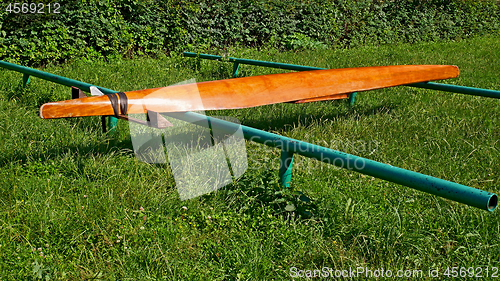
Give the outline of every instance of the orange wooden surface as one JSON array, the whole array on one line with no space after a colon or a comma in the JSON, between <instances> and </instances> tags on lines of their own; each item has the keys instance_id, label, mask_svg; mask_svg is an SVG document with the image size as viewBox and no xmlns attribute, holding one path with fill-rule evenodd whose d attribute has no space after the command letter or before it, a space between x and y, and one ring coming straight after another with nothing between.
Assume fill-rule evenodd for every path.
<instances>
[{"instance_id":1,"label":"orange wooden surface","mask_svg":"<svg viewBox=\"0 0 500 281\"><path fill-rule=\"evenodd\" d=\"M401 66L387 66L321 70L267 75L221 80L126 92L128 99L128 113L144 113L148 110L159 112L178 112L202 110L233 109L251 107L284 102L306 102L342 98L344 94L420 82L445 79L457 77L459 73L458 67L447 65L403 65ZM109 98L105 96L99 96L47 103L40 108L40 117L45 118L56 118L109 115L114 114Z\"/></svg>"}]
</instances>

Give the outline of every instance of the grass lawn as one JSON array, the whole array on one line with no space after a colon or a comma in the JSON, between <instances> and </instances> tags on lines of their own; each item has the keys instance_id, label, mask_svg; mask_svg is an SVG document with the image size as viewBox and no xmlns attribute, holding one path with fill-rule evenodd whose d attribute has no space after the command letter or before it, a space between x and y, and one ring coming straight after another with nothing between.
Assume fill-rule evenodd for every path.
<instances>
[{"instance_id":1,"label":"grass lawn","mask_svg":"<svg viewBox=\"0 0 500 281\"><path fill-rule=\"evenodd\" d=\"M169 165L141 163L134 156L127 123L119 119L117 133L103 134L98 117L44 121L38 117L38 107L45 102L70 98L70 89L34 77L26 89L22 87L22 74L0 69L0 280L152 280L288 280L301 270L314 270L385 269L396 275L398 270L420 270L424 278L432 269L443 279L451 279L451 267L458 267L457 275L473 276L500 275L493 267L500 267L500 227L498 211L490 213L392 183L296 156L291 188L284 190L279 187L278 169L280 150L247 141L249 168L242 178L218 191L186 201L180 201ZM212 111L208 115L224 115L238 118L242 124L499 194L500 170L500 104L498 100L408 87L398 87L360 93L353 108L345 100L302 104L280 104L240 110ZM323 50L280 53L274 50L232 49L226 52L229 56L330 68L402 64L452 64L460 67L460 77L443 83L500 90L500 36L487 36L458 42L371 47L343 50ZM61 66L48 66L45 71L112 89L124 91L164 86L192 78L201 81L230 78L233 64L174 56L155 59L137 59L102 62L77 61ZM280 70L241 65L240 73L245 76L284 72ZM309 203L300 202L298 190L313 200ZM293 212L284 208L291 202L297 207ZM302 216L304 208L314 215Z\"/></svg>"}]
</instances>

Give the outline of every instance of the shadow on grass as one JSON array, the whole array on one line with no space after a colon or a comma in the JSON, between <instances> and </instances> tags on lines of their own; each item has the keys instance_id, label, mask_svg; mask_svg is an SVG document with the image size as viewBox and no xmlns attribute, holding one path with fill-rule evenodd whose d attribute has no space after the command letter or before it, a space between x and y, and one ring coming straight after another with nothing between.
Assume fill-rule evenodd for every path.
<instances>
[{"instance_id":1,"label":"shadow on grass","mask_svg":"<svg viewBox=\"0 0 500 281\"><path fill-rule=\"evenodd\" d=\"M98 142L94 142L91 144L82 144L64 145L50 148L42 152L34 153L30 153L30 151L23 151L22 153L16 152L5 152L0 155L0 167L3 167L9 164L13 159L25 163L32 159L39 159L43 161L56 158L58 156L72 152L81 155L106 154L119 151L121 152L130 150L130 154L133 154L132 144L130 139L122 140L118 140L113 138L105 139L101 135L97 137L101 140ZM82 127L85 129L84 133L95 133L83 125L77 125L78 127Z\"/></svg>"},{"instance_id":2,"label":"shadow on grass","mask_svg":"<svg viewBox=\"0 0 500 281\"><path fill-rule=\"evenodd\" d=\"M282 130L288 127L294 127L297 123L304 127L308 127L312 125L316 125L327 120L339 120L340 122L374 115L391 114L393 110L397 109L398 104L392 104L390 105L383 105L372 107L357 106L351 107L347 105L339 105L333 106L331 112L327 113L319 112L316 114L308 112L308 108L304 107L300 110L295 110L286 114L286 116L279 114L282 116L272 116L269 118L264 117L258 118L246 118L242 120L243 125L268 131L273 130ZM328 101L323 103L347 103L347 101ZM301 104L295 104L292 106L304 106Z\"/></svg>"}]
</instances>

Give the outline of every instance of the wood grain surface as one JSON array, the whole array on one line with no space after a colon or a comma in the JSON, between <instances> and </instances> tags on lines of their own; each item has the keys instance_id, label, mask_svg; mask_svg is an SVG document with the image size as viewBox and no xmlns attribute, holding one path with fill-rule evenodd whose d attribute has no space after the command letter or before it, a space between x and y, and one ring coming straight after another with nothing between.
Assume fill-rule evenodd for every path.
<instances>
[{"instance_id":1,"label":"wood grain surface","mask_svg":"<svg viewBox=\"0 0 500 281\"><path fill-rule=\"evenodd\" d=\"M126 92L128 102L127 113L144 113L148 110L159 112L179 112L203 110L233 109L251 107L284 102L306 102L346 98L348 93L364 91L421 82L445 79L457 77L459 73L458 67L449 65L402 65L400 66L388 66L319 70L257 76L213 81ZM40 111L41 119L92 116L115 115L111 103L107 96L97 96L47 103L41 106Z\"/></svg>"}]
</instances>

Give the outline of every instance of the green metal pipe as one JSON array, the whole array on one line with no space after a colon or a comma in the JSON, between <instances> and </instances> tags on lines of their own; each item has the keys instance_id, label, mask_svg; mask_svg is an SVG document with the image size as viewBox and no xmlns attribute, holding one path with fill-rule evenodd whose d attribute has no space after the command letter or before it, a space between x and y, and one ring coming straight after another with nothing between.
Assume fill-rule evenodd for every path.
<instances>
[{"instance_id":1,"label":"green metal pipe","mask_svg":"<svg viewBox=\"0 0 500 281\"><path fill-rule=\"evenodd\" d=\"M108 118L107 131L113 132L117 127L117 118L112 116L109 116Z\"/></svg>"},{"instance_id":2,"label":"green metal pipe","mask_svg":"<svg viewBox=\"0 0 500 281\"><path fill-rule=\"evenodd\" d=\"M354 92L350 94L349 97L349 105L352 106L354 105L357 93L355 92Z\"/></svg>"},{"instance_id":3,"label":"green metal pipe","mask_svg":"<svg viewBox=\"0 0 500 281\"><path fill-rule=\"evenodd\" d=\"M233 66L233 76L235 79L238 75L239 67L239 63L234 63Z\"/></svg>"},{"instance_id":4,"label":"green metal pipe","mask_svg":"<svg viewBox=\"0 0 500 281\"><path fill-rule=\"evenodd\" d=\"M30 75L27 74L23 74L23 87L26 87L27 85L30 81Z\"/></svg>"},{"instance_id":5,"label":"green metal pipe","mask_svg":"<svg viewBox=\"0 0 500 281\"><path fill-rule=\"evenodd\" d=\"M245 126L232 123L211 117L207 117L213 126L216 125L221 129L230 132L234 131L237 126L241 126L245 139L285 150L289 153L295 153L330 164L403 185L448 199L491 212L497 207L498 202L498 198L496 194L452 182L415 172L396 167L360 157L337 151L312 144ZM205 116L192 112L184 113L168 113L166 115L186 121L194 122L199 120Z\"/></svg>"},{"instance_id":6,"label":"green metal pipe","mask_svg":"<svg viewBox=\"0 0 500 281\"><path fill-rule=\"evenodd\" d=\"M470 87L454 85L437 83L431 82L420 82L422 83L409 84L405 86L423 88L451 92L471 95L488 97L493 98L500 98L500 91L485 89Z\"/></svg>"},{"instance_id":7,"label":"green metal pipe","mask_svg":"<svg viewBox=\"0 0 500 281\"><path fill-rule=\"evenodd\" d=\"M286 188L290 187L292 174L293 170L293 153L289 152L286 150L282 150L281 153L280 158L280 162L279 175L281 183L281 186Z\"/></svg>"},{"instance_id":8,"label":"green metal pipe","mask_svg":"<svg viewBox=\"0 0 500 281\"><path fill-rule=\"evenodd\" d=\"M183 52L183 56L186 57L199 57L205 59L215 60L219 60L223 58L222 56L206 54L200 54L192 52Z\"/></svg>"},{"instance_id":9,"label":"green metal pipe","mask_svg":"<svg viewBox=\"0 0 500 281\"><path fill-rule=\"evenodd\" d=\"M10 63L4 61L0 61L0 67L19 72L23 74L23 81L24 87L29 81L31 76L37 77L46 80L59 84L71 87L72 86L76 87L86 92L90 92L90 87L95 85L90 84L57 75L34 69ZM108 122L110 131L116 128L117 119L114 117L110 117ZM105 94L117 93L117 91L112 90L105 88L99 87L100 90Z\"/></svg>"},{"instance_id":10,"label":"green metal pipe","mask_svg":"<svg viewBox=\"0 0 500 281\"><path fill-rule=\"evenodd\" d=\"M322 70L327 68L310 67L306 66L289 64L272 62L255 60L248 59L234 58L230 57L228 62L236 62L242 64L254 65L259 66L270 67L274 68L301 71Z\"/></svg>"},{"instance_id":11,"label":"green metal pipe","mask_svg":"<svg viewBox=\"0 0 500 281\"><path fill-rule=\"evenodd\" d=\"M288 64L284 63L280 63L265 61L229 57L227 61L232 62L243 64L253 65L260 66L276 68L283 69L299 71L322 70L327 69L325 68L313 67L307 66ZM221 56L205 54L199 54L191 52L185 52L182 54L186 57L199 57L205 59L216 60L220 60L224 58Z\"/></svg>"}]
</instances>

